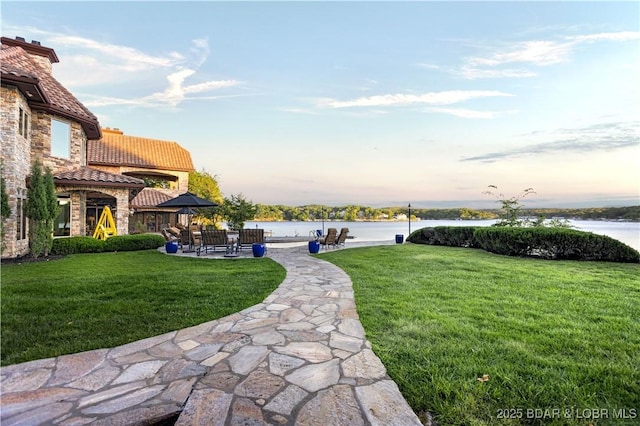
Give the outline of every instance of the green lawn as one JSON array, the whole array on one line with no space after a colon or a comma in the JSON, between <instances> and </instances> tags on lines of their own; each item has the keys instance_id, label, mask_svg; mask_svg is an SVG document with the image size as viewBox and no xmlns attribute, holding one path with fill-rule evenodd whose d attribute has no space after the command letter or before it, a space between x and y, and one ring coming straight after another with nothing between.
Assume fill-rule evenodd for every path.
<instances>
[{"instance_id":1,"label":"green lawn","mask_svg":"<svg viewBox=\"0 0 640 426\"><path fill-rule=\"evenodd\" d=\"M155 250L146 251L73 255L56 261L1 265L1 364L5 365L94 349L111 347L205 322L231 314L263 301L285 278L285 269L270 259L237 259L230 261L167 256Z\"/></svg>"},{"instance_id":2,"label":"green lawn","mask_svg":"<svg viewBox=\"0 0 640 426\"><path fill-rule=\"evenodd\" d=\"M416 413L428 412L433 414L439 425L532 424L638 424L640 420L640 265L593 262L549 261L498 256L479 250L407 244L334 251L319 255L344 269L352 277L359 315L374 349ZM603 417L604 409L608 418L592 421L583 417L595 414ZM620 420L623 408L630 419ZM487 374L488 381L477 380Z\"/></svg>"}]
</instances>

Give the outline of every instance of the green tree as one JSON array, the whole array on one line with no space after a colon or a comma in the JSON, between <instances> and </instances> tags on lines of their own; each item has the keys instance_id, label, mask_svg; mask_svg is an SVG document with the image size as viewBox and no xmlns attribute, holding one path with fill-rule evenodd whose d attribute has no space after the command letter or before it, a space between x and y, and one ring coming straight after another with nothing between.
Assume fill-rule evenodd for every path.
<instances>
[{"instance_id":1,"label":"green tree","mask_svg":"<svg viewBox=\"0 0 640 426\"><path fill-rule=\"evenodd\" d=\"M284 215L281 209L277 206L273 206L261 204L256 204L257 212L254 219L269 221L279 221L284 220Z\"/></svg>"},{"instance_id":2,"label":"green tree","mask_svg":"<svg viewBox=\"0 0 640 426\"><path fill-rule=\"evenodd\" d=\"M46 168L44 173L43 182L45 193L47 216L45 220L45 225L47 230L45 250L44 255L47 256L53 244L53 233L55 222L60 212L58 203L53 174L49 168Z\"/></svg>"},{"instance_id":3,"label":"green tree","mask_svg":"<svg viewBox=\"0 0 640 426\"><path fill-rule=\"evenodd\" d=\"M5 242L5 228L4 223L5 219L11 215L11 210L8 199L8 194L6 189L6 185L3 168L2 164L0 164L0 240L1 238L0 247L0 253L4 252L6 247Z\"/></svg>"},{"instance_id":4,"label":"green tree","mask_svg":"<svg viewBox=\"0 0 640 426\"><path fill-rule=\"evenodd\" d=\"M30 237L30 249L33 257L38 257L42 255L48 256L53 240L53 222L58 214L57 198L55 192L55 185L51 171L47 168L43 174L42 167L37 161L32 166L25 208L25 214L30 220L30 225L29 229Z\"/></svg>"},{"instance_id":5,"label":"green tree","mask_svg":"<svg viewBox=\"0 0 640 426\"><path fill-rule=\"evenodd\" d=\"M215 176L212 175L203 169L202 171L194 171L189 174L189 182L188 191L200 197L217 203L222 204L224 200Z\"/></svg>"},{"instance_id":6,"label":"green tree","mask_svg":"<svg viewBox=\"0 0 640 426\"><path fill-rule=\"evenodd\" d=\"M144 182L146 187L153 188L169 188L170 186L170 182L165 179L160 178L156 177L142 176L144 177L141 177Z\"/></svg>"},{"instance_id":7,"label":"green tree","mask_svg":"<svg viewBox=\"0 0 640 426\"><path fill-rule=\"evenodd\" d=\"M228 227L232 230L238 230L243 228L245 222L254 218L257 212L257 207L251 201L247 201L241 193L236 195L232 195L228 198L225 198L221 208L222 215L226 220Z\"/></svg>"},{"instance_id":8,"label":"green tree","mask_svg":"<svg viewBox=\"0 0 640 426\"><path fill-rule=\"evenodd\" d=\"M30 219L29 234L29 240L31 253L35 258L45 253L47 244L46 225L46 221L49 217L47 209L47 198L42 169L38 162L34 162L31 169L31 175L29 181L29 186L27 192L27 198L25 206L25 214Z\"/></svg>"},{"instance_id":9,"label":"green tree","mask_svg":"<svg viewBox=\"0 0 640 426\"><path fill-rule=\"evenodd\" d=\"M0 180L0 215L3 220L11 215L11 211L8 199L8 194L6 188L6 184L3 174ZM0 171L1 174L1 168Z\"/></svg>"},{"instance_id":10,"label":"green tree","mask_svg":"<svg viewBox=\"0 0 640 426\"><path fill-rule=\"evenodd\" d=\"M532 194L536 194L533 188L526 188L520 195L506 198L505 194L493 192L498 190L497 186L493 185L488 186L493 189L491 190L484 191L483 194L495 197L500 204L501 204L502 214L501 220L494 225L495 226L521 227L530 225L529 219L520 219L520 212L524 206L522 205L520 200ZM535 222L539 224L540 220Z\"/></svg>"},{"instance_id":11,"label":"green tree","mask_svg":"<svg viewBox=\"0 0 640 426\"><path fill-rule=\"evenodd\" d=\"M215 176L212 175L203 169L202 171L197 171L189 173L189 182L188 191L200 197L217 203L221 205L223 204L224 200ZM213 207L211 208L202 208L198 209L199 216L200 216L211 222L217 227L218 222L222 221L222 213L220 207Z\"/></svg>"},{"instance_id":12,"label":"green tree","mask_svg":"<svg viewBox=\"0 0 640 426\"><path fill-rule=\"evenodd\" d=\"M344 218L345 221L354 221L357 219L360 208L359 207L354 205L351 205L346 207Z\"/></svg>"}]
</instances>

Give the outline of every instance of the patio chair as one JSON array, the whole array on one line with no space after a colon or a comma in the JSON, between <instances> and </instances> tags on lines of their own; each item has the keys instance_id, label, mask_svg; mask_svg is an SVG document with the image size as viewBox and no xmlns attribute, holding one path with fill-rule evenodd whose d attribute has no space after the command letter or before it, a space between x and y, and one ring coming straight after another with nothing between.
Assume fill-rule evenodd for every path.
<instances>
[{"instance_id":1,"label":"patio chair","mask_svg":"<svg viewBox=\"0 0 640 426\"><path fill-rule=\"evenodd\" d=\"M264 233L264 229L252 229L249 228L245 229L240 229L238 236L238 249L241 250L247 248L251 249L254 243L266 244Z\"/></svg>"},{"instance_id":2,"label":"patio chair","mask_svg":"<svg viewBox=\"0 0 640 426\"><path fill-rule=\"evenodd\" d=\"M178 241L179 245L183 252L197 250L199 253L201 241L201 235L196 235L191 231L187 229L182 229L180 232L180 238ZM184 249L186 245L187 249Z\"/></svg>"},{"instance_id":3,"label":"patio chair","mask_svg":"<svg viewBox=\"0 0 640 426\"><path fill-rule=\"evenodd\" d=\"M168 234L174 237L175 237L176 241L180 239L180 229L176 227L167 227L169 228L165 228Z\"/></svg>"},{"instance_id":4,"label":"patio chair","mask_svg":"<svg viewBox=\"0 0 640 426\"><path fill-rule=\"evenodd\" d=\"M337 229L335 228L328 228L327 233L324 237L322 237L318 240L320 244L325 246L326 249L330 245L334 245L335 247L335 243L337 238Z\"/></svg>"},{"instance_id":5,"label":"patio chair","mask_svg":"<svg viewBox=\"0 0 640 426\"><path fill-rule=\"evenodd\" d=\"M334 244L335 247L345 246L346 241L349 230L348 228L341 228L340 232Z\"/></svg>"},{"instance_id":6,"label":"patio chair","mask_svg":"<svg viewBox=\"0 0 640 426\"><path fill-rule=\"evenodd\" d=\"M163 228L161 231L161 233L167 242L171 242L178 241L178 239L176 236L169 232L167 228Z\"/></svg>"},{"instance_id":7,"label":"patio chair","mask_svg":"<svg viewBox=\"0 0 640 426\"><path fill-rule=\"evenodd\" d=\"M225 251L228 249L228 238L226 230L202 230L201 236L202 238L201 248L205 250L206 254L210 248L214 252L219 248Z\"/></svg>"}]
</instances>

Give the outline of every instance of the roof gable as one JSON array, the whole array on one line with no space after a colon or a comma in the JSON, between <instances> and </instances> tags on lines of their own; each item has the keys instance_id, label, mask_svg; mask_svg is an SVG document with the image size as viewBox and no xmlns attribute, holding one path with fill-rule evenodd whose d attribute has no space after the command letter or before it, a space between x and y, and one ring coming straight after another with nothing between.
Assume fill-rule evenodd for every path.
<instances>
[{"instance_id":1,"label":"roof gable","mask_svg":"<svg viewBox=\"0 0 640 426\"><path fill-rule=\"evenodd\" d=\"M167 201L173 198L169 195L152 188L144 188L130 201L130 207L135 208L154 208L159 204Z\"/></svg>"},{"instance_id":2,"label":"roof gable","mask_svg":"<svg viewBox=\"0 0 640 426\"><path fill-rule=\"evenodd\" d=\"M142 188L146 185L143 180L129 176L111 173L87 167L82 167L75 170L59 172L54 174L54 182L59 185L95 185L111 187L117 187Z\"/></svg>"},{"instance_id":3,"label":"roof gable","mask_svg":"<svg viewBox=\"0 0 640 426\"><path fill-rule=\"evenodd\" d=\"M119 129L102 129L102 139L98 141L89 141L87 145L87 158L88 164L138 167L147 169L181 171L191 172L195 170L193 164L190 153L176 142L124 135Z\"/></svg>"},{"instance_id":4,"label":"roof gable","mask_svg":"<svg viewBox=\"0 0 640 426\"><path fill-rule=\"evenodd\" d=\"M3 82L17 86L25 96L30 107L35 110L40 110L79 122L83 128L88 139L98 139L100 135L100 126L97 118L76 98L45 69L39 64L21 47L17 45L9 46L6 41L11 40L3 37L0 52L0 72Z\"/></svg>"}]
</instances>

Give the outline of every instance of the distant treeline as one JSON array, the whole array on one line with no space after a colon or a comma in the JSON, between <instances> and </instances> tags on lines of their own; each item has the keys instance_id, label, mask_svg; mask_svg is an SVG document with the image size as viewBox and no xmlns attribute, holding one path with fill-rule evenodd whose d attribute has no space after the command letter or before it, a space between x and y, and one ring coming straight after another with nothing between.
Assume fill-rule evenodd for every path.
<instances>
[{"instance_id":1,"label":"distant treeline","mask_svg":"<svg viewBox=\"0 0 640 426\"><path fill-rule=\"evenodd\" d=\"M376 208L364 206L350 205L334 207L319 205L311 205L294 207L281 205L267 205L257 204L257 213L255 217L256 221L299 221L328 220L353 221L362 220L408 220L408 207L392 207ZM555 208L521 209L521 215L535 217L575 219L640 221L640 206L623 207L581 208L565 209ZM450 220L495 219L500 217L500 209L477 210L468 208L436 209L411 208L411 218L429 220L446 219Z\"/></svg>"}]
</instances>

